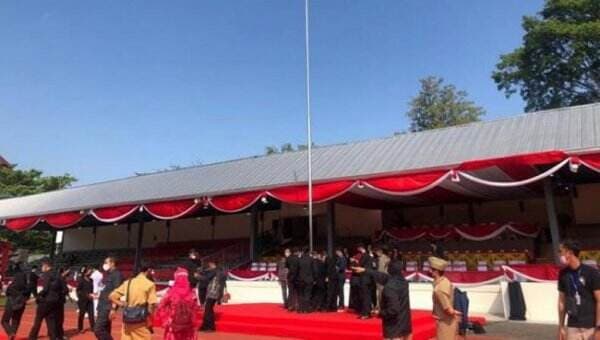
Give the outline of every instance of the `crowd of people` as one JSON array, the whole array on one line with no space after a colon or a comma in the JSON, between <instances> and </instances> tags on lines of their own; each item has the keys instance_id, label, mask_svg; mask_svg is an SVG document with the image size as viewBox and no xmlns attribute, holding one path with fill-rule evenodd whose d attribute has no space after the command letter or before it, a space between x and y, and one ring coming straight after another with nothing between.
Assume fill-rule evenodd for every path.
<instances>
[{"instance_id":1,"label":"crowd of people","mask_svg":"<svg viewBox=\"0 0 600 340\"><path fill-rule=\"evenodd\" d=\"M102 265L102 272L91 267L83 266L76 276L77 280L76 292L78 312L77 329L79 333L85 333L84 323L86 318L97 339L102 340L112 340L112 323L119 310L122 320L121 339L152 339L153 327L156 323L164 329L164 340L195 340L199 331L211 332L215 330L214 306L226 298L226 276L214 261L207 261L203 267L198 258L198 251L191 250L188 259L175 271L171 286L159 302L153 277L154 271L152 264L142 264L138 272L126 281L118 269L116 257L108 256ZM39 273L36 267L26 271L17 265L11 282L6 291L7 300L2 318L2 325L10 340L16 338L22 316L28 304L35 302L37 306L34 321L29 333L28 339L37 339L41 326L45 322L50 340L61 340L66 339L64 328L65 303L69 297L68 278L72 276L66 268L55 270L50 259L42 259ZM94 282L98 279L96 274L100 274L100 282Z\"/></svg>"}]
</instances>

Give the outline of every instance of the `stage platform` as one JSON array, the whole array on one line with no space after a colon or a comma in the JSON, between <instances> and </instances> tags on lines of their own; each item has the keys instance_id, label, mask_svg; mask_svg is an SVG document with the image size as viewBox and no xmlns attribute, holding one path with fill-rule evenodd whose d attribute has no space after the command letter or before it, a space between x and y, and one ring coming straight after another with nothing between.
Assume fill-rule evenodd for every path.
<instances>
[{"instance_id":1,"label":"stage platform","mask_svg":"<svg viewBox=\"0 0 600 340\"><path fill-rule=\"evenodd\" d=\"M270 337L280 337L288 339L305 339L309 340L324 339L382 339L381 319L359 320L353 312L299 314L286 311L279 304L263 304L237 304L216 306L217 326L217 332L209 334L201 333L200 339L241 339L240 334L246 335L261 336L252 339L273 339ZM419 311L413 310L412 315L414 340L427 340L435 335L435 324L429 311ZM65 315L65 328L67 336L75 340L88 340L95 339L91 331L81 335L76 333L76 312L74 308L67 308ZM28 306L23 318L17 339L26 339L27 334L32 325L35 310L35 306ZM121 327L120 316L116 316L113 325L113 336L118 340ZM162 339L162 332L161 328L156 328L154 339ZM47 339L45 326L41 327L40 339ZM0 339L7 339L6 335L2 331ZM485 319L477 318L478 322L485 323Z\"/></svg>"}]
</instances>

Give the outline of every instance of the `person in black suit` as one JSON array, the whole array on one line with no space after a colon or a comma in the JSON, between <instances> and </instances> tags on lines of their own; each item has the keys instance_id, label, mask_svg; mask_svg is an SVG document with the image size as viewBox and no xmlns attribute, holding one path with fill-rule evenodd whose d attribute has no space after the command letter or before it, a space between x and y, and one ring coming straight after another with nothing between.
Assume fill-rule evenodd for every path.
<instances>
[{"instance_id":1,"label":"person in black suit","mask_svg":"<svg viewBox=\"0 0 600 340\"><path fill-rule=\"evenodd\" d=\"M314 277L313 260L308 252L302 252L302 253L298 262L298 275L297 280L299 299L299 313L309 313L311 310L311 295L314 282Z\"/></svg>"},{"instance_id":2,"label":"person in black suit","mask_svg":"<svg viewBox=\"0 0 600 340\"><path fill-rule=\"evenodd\" d=\"M370 276L379 284L383 284L383 290L381 295L380 316L382 320L383 328L383 339L397 339L406 340L411 338L412 329L410 309L409 290L409 284L403 276L402 271L403 265L401 261L395 260L388 265L388 274L374 270L360 267L353 268L354 271Z\"/></svg>"},{"instance_id":3,"label":"person in black suit","mask_svg":"<svg viewBox=\"0 0 600 340\"><path fill-rule=\"evenodd\" d=\"M14 271L13 279L6 291L6 303L1 322L4 329L10 340L14 340L18 330L23 313L25 309L26 302L29 297L29 290L27 284L27 278L20 265L16 263Z\"/></svg>"},{"instance_id":4,"label":"person in black suit","mask_svg":"<svg viewBox=\"0 0 600 340\"><path fill-rule=\"evenodd\" d=\"M288 270L287 276L288 292L288 303L287 307L289 311L299 311L299 290L298 281L299 259L299 250L296 248L292 248L292 254L286 258L286 266Z\"/></svg>"},{"instance_id":5,"label":"person in black suit","mask_svg":"<svg viewBox=\"0 0 600 340\"><path fill-rule=\"evenodd\" d=\"M316 251L311 253L312 254L314 282L311 299L311 304L312 310L316 311L320 311L325 309L326 288L326 269L323 257Z\"/></svg>"},{"instance_id":6,"label":"person in black suit","mask_svg":"<svg viewBox=\"0 0 600 340\"><path fill-rule=\"evenodd\" d=\"M52 270L52 262L48 259L43 259L41 262L42 274L41 279L42 289L37 296L37 307L34 322L29 334L29 340L34 340L38 338L38 336L42 321L45 321L48 331L49 338L52 340L58 339L56 318L61 294L63 294L63 288L57 273Z\"/></svg>"},{"instance_id":7,"label":"person in black suit","mask_svg":"<svg viewBox=\"0 0 600 340\"><path fill-rule=\"evenodd\" d=\"M123 283L123 277L121 273L117 268L117 259L113 256L108 256L104 261L102 268L104 272L104 276L103 283L104 287L100 293L98 300L97 311L97 316L94 327L94 332L98 340L112 340L113 338L111 334L112 322L114 315L118 308L110 299L109 295Z\"/></svg>"},{"instance_id":8,"label":"person in black suit","mask_svg":"<svg viewBox=\"0 0 600 340\"><path fill-rule=\"evenodd\" d=\"M345 293L344 288L346 280L346 271L348 264L348 260L343 251L343 250L338 248L336 251L336 258L335 256L337 275L337 284L338 286L336 291L337 293L337 307L338 311L344 310L345 304Z\"/></svg>"},{"instance_id":9,"label":"person in black suit","mask_svg":"<svg viewBox=\"0 0 600 340\"><path fill-rule=\"evenodd\" d=\"M337 264L336 256L330 256L325 252L323 252L324 263L325 267L326 279L326 295L324 304L323 309L328 312L333 312L337 310L337 301L338 293L337 291L339 287L338 281L338 277Z\"/></svg>"},{"instance_id":10,"label":"person in black suit","mask_svg":"<svg viewBox=\"0 0 600 340\"><path fill-rule=\"evenodd\" d=\"M372 304L372 300L373 280L371 276L364 273L359 276L360 281L359 282L359 291L361 304L360 309L360 319L367 319L371 317ZM365 268L369 270L375 270L375 262L372 256L366 250L364 246L359 246L358 250L362 255L359 261L359 267Z\"/></svg>"},{"instance_id":11,"label":"person in black suit","mask_svg":"<svg viewBox=\"0 0 600 340\"><path fill-rule=\"evenodd\" d=\"M92 268L84 266L81 271L78 280L76 291L78 302L77 300L78 308L78 332L83 333L85 332L83 327L85 315L87 312L90 327L93 331L94 327L94 320L93 297L93 283L91 279Z\"/></svg>"},{"instance_id":12,"label":"person in black suit","mask_svg":"<svg viewBox=\"0 0 600 340\"><path fill-rule=\"evenodd\" d=\"M183 262L183 266L188 272L188 278L190 285L191 289L197 289L198 281L199 256L197 249L190 249L188 253L188 258Z\"/></svg>"},{"instance_id":13,"label":"person in black suit","mask_svg":"<svg viewBox=\"0 0 600 340\"><path fill-rule=\"evenodd\" d=\"M64 320L65 304L69 293L69 289L67 283L67 279L71 271L67 268L60 268L58 277L61 288L61 293L59 296L59 301L57 309L56 322L57 337L60 339L64 339Z\"/></svg>"},{"instance_id":14,"label":"person in black suit","mask_svg":"<svg viewBox=\"0 0 600 340\"><path fill-rule=\"evenodd\" d=\"M201 305L205 305L208 287L211 281L217 273L216 267L212 267L209 261L209 267L199 273L198 280L198 292L199 300Z\"/></svg>"}]
</instances>

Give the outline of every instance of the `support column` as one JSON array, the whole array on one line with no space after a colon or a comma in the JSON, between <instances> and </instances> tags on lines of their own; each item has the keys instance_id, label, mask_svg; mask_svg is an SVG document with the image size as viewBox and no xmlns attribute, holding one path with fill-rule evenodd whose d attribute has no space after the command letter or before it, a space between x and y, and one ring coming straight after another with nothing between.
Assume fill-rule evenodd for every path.
<instances>
[{"instance_id":1,"label":"support column","mask_svg":"<svg viewBox=\"0 0 600 340\"><path fill-rule=\"evenodd\" d=\"M171 233L171 222L172 221L168 220L166 222L167 235L166 236L166 243L170 243Z\"/></svg>"},{"instance_id":2,"label":"support column","mask_svg":"<svg viewBox=\"0 0 600 340\"><path fill-rule=\"evenodd\" d=\"M551 177L544 179L544 191L546 208L549 225L552 241L553 257L556 264L560 264L559 251L560 237L559 232L555 201L552 188L552 181Z\"/></svg>"},{"instance_id":3,"label":"support column","mask_svg":"<svg viewBox=\"0 0 600 340\"><path fill-rule=\"evenodd\" d=\"M56 251L56 250L57 231L53 230L51 231L52 235L52 238L50 250L50 260L53 261L55 257Z\"/></svg>"},{"instance_id":4,"label":"support column","mask_svg":"<svg viewBox=\"0 0 600 340\"><path fill-rule=\"evenodd\" d=\"M251 208L250 221L250 253L249 251L250 260L253 261L257 258L257 242L258 220L258 208L256 204Z\"/></svg>"},{"instance_id":5,"label":"support column","mask_svg":"<svg viewBox=\"0 0 600 340\"><path fill-rule=\"evenodd\" d=\"M334 250L335 228L335 202L329 202L327 208L327 252L328 256L333 256Z\"/></svg>"},{"instance_id":6,"label":"support column","mask_svg":"<svg viewBox=\"0 0 600 340\"><path fill-rule=\"evenodd\" d=\"M144 230L144 221L140 218L138 225L138 232L135 251L134 270L135 273L138 273L141 265L142 253L143 236Z\"/></svg>"}]
</instances>

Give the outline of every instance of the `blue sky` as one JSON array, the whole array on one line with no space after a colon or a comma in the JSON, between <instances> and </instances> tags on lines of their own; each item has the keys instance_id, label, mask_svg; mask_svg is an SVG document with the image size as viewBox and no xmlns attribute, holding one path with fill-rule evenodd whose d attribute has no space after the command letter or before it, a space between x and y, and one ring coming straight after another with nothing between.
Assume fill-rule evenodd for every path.
<instances>
[{"instance_id":1,"label":"blue sky","mask_svg":"<svg viewBox=\"0 0 600 340\"><path fill-rule=\"evenodd\" d=\"M304 62L304 2L300 0L86 1L35 1L11 0L0 2L0 154L24 168L35 167L49 174L72 173L83 184L179 165L206 163L261 154L265 146L286 143L305 143ZM410 98L418 92L418 79L437 74L470 94L470 98L487 110L487 120L523 112L523 103L519 96L506 99L489 77L500 55L517 47L522 39L521 16L534 14L542 8L542 0L458 0L311 0L311 52L314 141L320 145L388 136L409 126L405 116Z\"/></svg>"}]
</instances>

